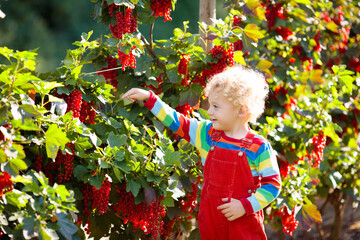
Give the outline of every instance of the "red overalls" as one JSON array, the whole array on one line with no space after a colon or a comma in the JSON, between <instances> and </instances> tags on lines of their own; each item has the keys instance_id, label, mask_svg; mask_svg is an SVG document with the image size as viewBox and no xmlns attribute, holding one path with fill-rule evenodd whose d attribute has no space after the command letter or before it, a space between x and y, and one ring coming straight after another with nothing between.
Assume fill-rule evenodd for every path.
<instances>
[{"instance_id":1,"label":"red overalls","mask_svg":"<svg viewBox=\"0 0 360 240\"><path fill-rule=\"evenodd\" d=\"M222 131L214 131L211 137L215 144L211 146L210 150L208 154L204 168L204 182L201 196L201 200L198 218L199 224L199 228L202 240L263 240L267 239L264 229L263 222L263 212L262 210L252 214L243 216L232 221L228 221L224 215L217 207L225 203L221 198L231 198L240 199L249 197L253 193L260 187L259 179L252 176L251 170L244 150L249 148L253 141L254 135L251 131L238 143L241 151L237 150L225 149L216 146L221 136Z\"/></svg>"}]
</instances>

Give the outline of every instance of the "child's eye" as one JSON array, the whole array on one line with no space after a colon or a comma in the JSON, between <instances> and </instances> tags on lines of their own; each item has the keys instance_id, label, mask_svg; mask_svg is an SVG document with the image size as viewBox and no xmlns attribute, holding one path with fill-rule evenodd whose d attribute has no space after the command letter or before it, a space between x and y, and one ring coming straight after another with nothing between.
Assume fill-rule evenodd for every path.
<instances>
[{"instance_id":1,"label":"child's eye","mask_svg":"<svg viewBox=\"0 0 360 240\"><path fill-rule=\"evenodd\" d=\"M216 105L214 105L214 108L218 108L218 106Z\"/></svg>"}]
</instances>

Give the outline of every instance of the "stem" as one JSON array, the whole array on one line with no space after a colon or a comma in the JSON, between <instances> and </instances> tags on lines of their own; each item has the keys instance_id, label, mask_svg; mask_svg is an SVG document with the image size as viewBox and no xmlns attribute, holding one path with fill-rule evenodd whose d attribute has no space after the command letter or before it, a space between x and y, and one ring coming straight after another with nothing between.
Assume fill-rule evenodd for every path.
<instances>
[{"instance_id":1,"label":"stem","mask_svg":"<svg viewBox=\"0 0 360 240\"><path fill-rule=\"evenodd\" d=\"M10 86L9 93L7 99L8 100L9 100L12 92L13 87L15 80L15 75L18 71L19 63L17 63L16 70L15 68L14 75L11 77L12 81Z\"/></svg>"},{"instance_id":2,"label":"stem","mask_svg":"<svg viewBox=\"0 0 360 240\"><path fill-rule=\"evenodd\" d=\"M176 240L179 239L180 235L182 232L180 229L177 236L176 235Z\"/></svg>"},{"instance_id":3,"label":"stem","mask_svg":"<svg viewBox=\"0 0 360 240\"><path fill-rule=\"evenodd\" d=\"M150 46L153 50L153 35L154 23L152 23L150 27Z\"/></svg>"},{"instance_id":4,"label":"stem","mask_svg":"<svg viewBox=\"0 0 360 240\"><path fill-rule=\"evenodd\" d=\"M147 50L156 62L157 66L162 69L165 74L166 74L166 68L164 64L160 61L157 55L146 39L143 35L141 35L141 39L143 42Z\"/></svg>"}]
</instances>

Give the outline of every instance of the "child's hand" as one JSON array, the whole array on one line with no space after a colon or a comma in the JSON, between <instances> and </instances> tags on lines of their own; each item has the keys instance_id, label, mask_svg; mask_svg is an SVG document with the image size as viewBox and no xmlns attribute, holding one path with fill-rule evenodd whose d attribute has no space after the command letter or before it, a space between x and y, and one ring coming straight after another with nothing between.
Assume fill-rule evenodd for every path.
<instances>
[{"instance_id":1,"label":"child's hand","mask_svg":"<svg viewBox=\"0 0 360 240\"><path fill-rule=\"evenodd\" d=\"M222 211L221 211L229 221L232 221L242 216L246 213L241 201L237 200L238 199L231 198L230 202L229 203L229 198L223 198L222 201L227 203L221 205L216 208L218 209L222 209Z\"/></svg>"},{"instance_id":2,"label":"child's hand","mask_svg":"<svg viewBox=\"0 0 360 240\"><path fill-rule=\"evenodd\" d=\"M140 100L144 101L148 100L150 96L150 92L149 91L138 88L133 88L128 91L121 97L122 99L126 98L131 101L134 102L138 101L136 100Z\"/></svg>"}]
</instances>

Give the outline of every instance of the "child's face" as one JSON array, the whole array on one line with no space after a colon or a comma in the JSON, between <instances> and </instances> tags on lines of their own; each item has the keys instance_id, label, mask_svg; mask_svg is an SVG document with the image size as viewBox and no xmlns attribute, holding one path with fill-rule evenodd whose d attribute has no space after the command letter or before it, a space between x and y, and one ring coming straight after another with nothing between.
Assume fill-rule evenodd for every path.
<instances>
[{"instance_id":1,"label":"child's face","mask_svg":"<svg viewBox=\"0 0 360 240\"><path fill-rule=\"evenodd\" d=\"M224 131L231 130L239 119L240 107L236 107L234 104L224 97L222 90L213 89L208 95L209 104L209 108L207 112L212 122L215 129Z\"/></svg>"}]
</instances>

